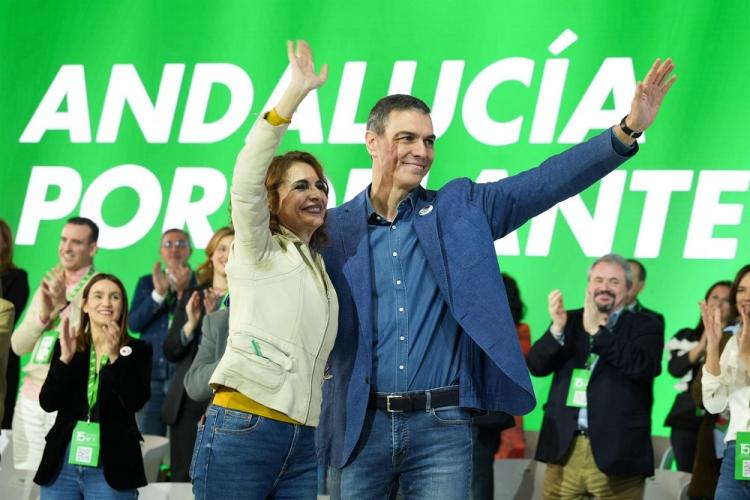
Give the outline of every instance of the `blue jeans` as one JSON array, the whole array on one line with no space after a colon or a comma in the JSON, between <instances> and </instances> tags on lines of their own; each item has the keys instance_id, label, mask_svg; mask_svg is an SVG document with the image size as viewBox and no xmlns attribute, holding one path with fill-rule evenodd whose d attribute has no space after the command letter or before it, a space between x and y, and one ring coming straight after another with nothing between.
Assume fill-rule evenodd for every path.
<instances>
[{"instance_id":1,"label":"blue jeans","mask_svg":"<svg viewBox=\"0 0 750 500\"><path fill-rule=\"evenodd\" d=\"M138 497L137 489L125 490L117 490L108 485L105 479L100 459L100 466L95 468L82 466L72 465L67 462L70 451L70 445L68 445L57 475L53 482L41 487L41 500L111 500L132 500Z\"/></svg>"},{"instance_id":2,"label":"blue jeans","mask_svg":"<svg viewBox=\"0 0 750 500\"><path fill-rule=\"evenodd\" d=\"M750 499L750 481L740 480L735 480L735 455L736 441L729 441L725 450L724 457L720 469L720 473L717 487L714 498L716 500L733 500Z\"/></svg>"},{"instance_id":3,"label":"blue jeans","mask_svg":"<svg viewBox=\"0 0 750 500\"><path fill-rule=\"evenodd\" d=\"M141 410L136 413L136 418L139 429L142 434L166 436L167 425L161 420L161 409L164 402L168 386L168 381L164 380L154 380L151 381L150 398Z\"/></svg>"},{"instance_id":4,"label":"blue jeans","mask_svg":"<svg viewBox=\"0 0 750 500\"><path fill-rule=\"evenodd\" d=\"M342 469L332 468L332 499L393 499L399 489L407 499L454 500L464 500L471 497L472 457L472 430L470 413L456 406L435 409L396 413L389 413L383 410L367 410L361 437L348 464Z\"/></svg>"},{"instance_id":5,"label":"blue jeans","mask_svg":"<svg viewBox=\"0 0 750 500\"><path fill-rule=\"evenodd\" d=\"M315 500L317 488L317 465L315 451L314 428L286 423L243 412L212 405L207 409L205 424L199 425L190 471L196 500L224 498Z\"/></svg>"}]
</instances>

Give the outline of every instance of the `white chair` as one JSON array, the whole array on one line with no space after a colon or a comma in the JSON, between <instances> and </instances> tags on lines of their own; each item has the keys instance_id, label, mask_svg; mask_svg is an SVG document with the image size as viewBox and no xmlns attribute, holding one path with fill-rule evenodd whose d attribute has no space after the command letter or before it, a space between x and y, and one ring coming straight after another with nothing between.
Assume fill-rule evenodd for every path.
<instances>
[{"instance_id":1,"label":"white chair","mask_svg":"<svg viewBox=\"0 0 750 500\"><path fill-rule=\"evenodd\" d=\"M152 483L157 481L159 473L160 464L165 461L169 453L169 441L166 437L155 435L144 435L144 441L141 445L144 464L145 475L148 482Z\"/></svg>"},{"instance_id":2,"label":"white chair","mask_svg":"<svg viewBox=\"0 0 750 500\"><path fill-rule=\"evenodd\" d=\"M671 443L669 437L657 436L652 436L652 443L654 454L654 462L656 467L668 469L672 462L665 462L664 458L670 454L668 453L671 449Z\"/></svg>"},{"instance_id":3,"label":"white chair","mask_svg":"<svg viewBox=\"0 0 750 500\"><path fill-rule=\"evenodd\" d=\"M12 431L3 429L0 435L0 453L2 456L0 463L0 498L5 499L16 499L23 500L38 499L40 495L40 489L38 485L32 481L36 471L16 470L13 464L13 454Z\"/></svg>"},{"instance_id":4,"label":"white chair","mask_svg":"<svg viewBox=\"0 0 750 500\"><path fill-rule=\"evenodd\" d=\"M646 480L644 500L687 500L687 489L691 478L691 474L683 472L660 469L655 469L655 476Z\"/></svg>"},{"instance_id":5,"label":"white chair","mask_svg":"<svg viewBox=\"0 0 750 500\"><path fill-rule=\"evenodd\" d=\"M191 483L171 482L153 482L139 489L139 500L190 500L194 499Z\"/></svg>"}]
</instances>

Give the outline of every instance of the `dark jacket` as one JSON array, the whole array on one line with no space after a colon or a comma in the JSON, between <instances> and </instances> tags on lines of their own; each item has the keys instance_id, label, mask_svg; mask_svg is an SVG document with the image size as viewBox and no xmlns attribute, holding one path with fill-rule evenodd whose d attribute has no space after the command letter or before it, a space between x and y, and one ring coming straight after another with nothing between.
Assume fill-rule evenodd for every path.
<instances>
[{"instance_id":1,"label":"dark jacket","mask_svg":"<svg viewBox=\"0 0 750 500\"><path fill-rule=\"evenodd\" d=\"M197 325L189 342L183 345L181 338L182 329L187 321L186 305L193 293L197 291L202 296L206 286L195 287L185 291L175 307L174 316L168 335L163 344L163 354L169 362L177 364L161 410L161 417L163 422L172 426L178 419L181 406L183 402L191 407L192 412L198 415L202 414L207 406L206 401L198 403L192 400L187 396L184 386L184 378L198 350L202 335L201 320ZM205 310L201 299L201 316L205 315Z\"/></svg>"},{"instance_id":2,"label":"dark jacket","mask_svg":"<svg viewBox=\"0 0 750 500\"><path fill-rule=\"evenodd\" d=\"M542 462L562 464L571 445L577 428L579 409L567 406L566 401L573 368L584 368L590 351L599 355L587 388L588 414L588 431L595 463L602 472L609 475L634 476L650 476L654 474L653 452L651 438L651 411L653 403L653 379L660 374L663 348L663 327L654 315L624 310L612 330L602 327L594 339L583 329L582 309L569 311L562 345L547 331L532 347L527 358L529 369L534 376L553 376L537 447L535 458Z\"/></svg>"},{"instance_id":3,"label":"dark jacket","mask_svg":"<svg viewBox=\"0 0 750 500\"><path fill-rule=\"evenodd\" d=\"M100 422L100 464L107 482L113 489L134 489L147 484L140 445L142 438L136 423L135 414L150 398L151 347L148 343L135 339L130 339L128 346L133 350L128 356L120 355L116 361L101 368L97 401L92 413L92 421ZM40 393L40 405L47 412L58 411L54 425L46 437L47 441L42 459L34 481L42 486L53 482L62 460L69 459L65 454L77 421L86 419L88 410L87 389L90 351L77 352L68 365L60 361L60 343L55 346L51 368Z\"/></svg>"},{"instance_id":4,"label":"dark jacket","mask_svg":"<svg viewBox=\"0 0 750 500\"><path fill-rule=\"evenodd\" d=\"M129 330L141 334L141 339L151 343L153 352L152 369L152 379L157 380L168 380L172 378L174 371L174 367L163 355L162 346L168 335L169 321L170 314L174 314L177 299L171 291L164 302L158 305L151 296L154 289L152 274L148 274L139 279L131 304L128 321ZM194 272L190 278L189 288L196 285Z\"/></svg>"},{"instance_id":5,"label":"dark jacket","mask_svg":"<svg viewBox=\"0 0 750 500\"><path fill-rule=\"evenodd\" d=\"M229 307L209 314L204 317L202 327L202 336L198 352L184 378L184 387L189 397L194 400L209 402L214 390L209 385L209 381L225 350L229 331Z\"/></svg>"},{"instance_id":6,"label":"dark jacket","mask_svg":"<svg viewBox=\"0 0 750 500\"><path fill-rule=\"evenodd\" d=\"M691 372L690 382L694 381L702 365L701 363L691 364L689 358L689 352L700 340L701 333L694 329L684 328L677 332L667 344L667 348L670 352L670 358L668 364L668 371L673 377L680 378L684 377ZM677 394L675 401L666 418L664 425L668 427L698 431L701 420L689 388Z\"/></svg>"}]
</instances>

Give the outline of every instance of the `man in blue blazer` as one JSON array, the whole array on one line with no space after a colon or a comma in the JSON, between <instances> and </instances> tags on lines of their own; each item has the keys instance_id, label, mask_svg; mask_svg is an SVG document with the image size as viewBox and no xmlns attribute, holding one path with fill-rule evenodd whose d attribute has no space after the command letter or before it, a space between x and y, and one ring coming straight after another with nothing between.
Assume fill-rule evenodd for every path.
<instances>
[{"instance_id":1,"label":"man in blue blazer","mask_svg":"<svg viewBox=\"0 0 750 500\"><path fill-rule=\"evenodd\" d=\"M493 243L557 203L589 187L638 151L635 139L651 125L673 80L671 61L656 61L636 91L629 114L617 125L588 141L549 159L536 168L494 183L480 184L457 178L436 192L419 187L433 162L435 137L427 105L412 96L395 95L380 99L369 115L365 143L372 160L373 183L351 201L329 211L327 222L331 239L324 253L327 269L338 294L340 307L338 336L329 360L318 441L320 459L334 466L334 477L343 498L388 498L399 486L407 498L465 499L470 496L471 456L470 409L501 411L516 415L528 413L536 403L507 302Z\"/></svg>"},{"instance_id":2,"label":"man in blue blazer","mask_svg":"<svg viewBox=\"0 0 750 500\"><path fill-rule=\"evenodd\" d=\"M166 425L161 418L161 410L174 369L173 365L165 359L162 346L167 337L176 304L185 289L196 285L195 278L187 263L192 252L188 234L181 229L171 228L162 234L159 253L165 267L163 270L161 261L155 262L151 273L140 277L133 297L128 320L128 326L131 331L139 333L141 339L151 344L153 356L152 362L150 399L136 415L141 433L166 436Z\"/></svg>"}]
</instances>

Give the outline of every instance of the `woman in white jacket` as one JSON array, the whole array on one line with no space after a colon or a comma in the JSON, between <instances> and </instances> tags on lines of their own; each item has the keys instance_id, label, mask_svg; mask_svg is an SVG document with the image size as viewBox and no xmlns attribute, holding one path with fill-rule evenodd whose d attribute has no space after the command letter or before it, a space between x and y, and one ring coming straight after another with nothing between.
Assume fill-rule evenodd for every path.
<instances>
[{"instance_id":1,"label":"woman in white jacket","mask_svg":"<svg viewBox=\"0 0 750 500\"><path fill-rule=\"evenodd\" d=\"M316 466L314 431L319 419L323 378L328 355L333 346L338 320L338 301L318 250L325 240L324 225L326 213L328 186L319 162L309 153L293 152L274 157L295 110L309 92L326 82L327 68L315 73L311 50L303 40L296 45L288 41L288 55L291 68L291 81L277 106L256 121L237 159L231 186L232 218L236 236L226 269L231 302L227 348L210 381L216 394L198 431L191 470L195 499L234 498L316 498Z\"/></svg>"},{"instance_id":2,"label":"woman in white jacket","mask_svg":"<svg viewBox=\"0 0 750 500\"><path fill-rule=\"evenodd\" d=\"M727 445L721 465L715 500L725 500L750 499L750 473L743 479L735 479L735 467L738 451L748 447L738 446L738 440L750 430L750 263L737 273L730 292L730 300L739 317L738 333L729 340L719 357L719 342L721 338L721 318L719 310L709 310L704 301L700 304L707 338L706 361L703 369L702 386L703 403L707 411L714 414L724 411L728 405L730 414L729 425L724 439ZM750 438L746 442L750 444Z\"/></svg>"}]
</instances>

